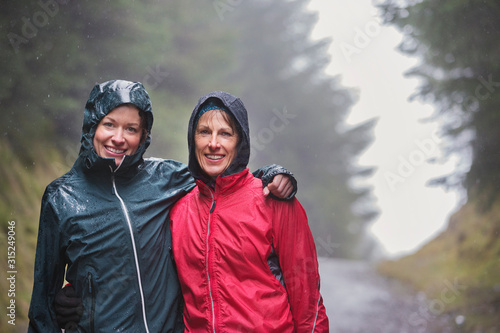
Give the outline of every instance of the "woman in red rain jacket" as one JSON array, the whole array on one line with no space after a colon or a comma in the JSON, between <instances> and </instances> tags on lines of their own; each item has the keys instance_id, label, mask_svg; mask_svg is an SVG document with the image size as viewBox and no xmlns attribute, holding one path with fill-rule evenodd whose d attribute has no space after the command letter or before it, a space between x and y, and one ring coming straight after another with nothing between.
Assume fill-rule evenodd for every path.
<instances>
[{"instance_id":1,"label":"woman in red rain jacket","mask_svg":"<svg viewBox=\"0 0 500 333\"><path fill-rule=\"evenodd\" d=\"M262 182L251 175L247 167L250 149L248 120L246 110L241 100L225 92L213 92L202 97L192 113L188 128L189 168L197 183L196 188L178 202L171 211L173 250L185 303L183 319L188 332L328 332L328 321L320 292L320 280L315 246L305 212L298 200L280 201L267 198L262 194Z\"/></svg>"}]
</instances>

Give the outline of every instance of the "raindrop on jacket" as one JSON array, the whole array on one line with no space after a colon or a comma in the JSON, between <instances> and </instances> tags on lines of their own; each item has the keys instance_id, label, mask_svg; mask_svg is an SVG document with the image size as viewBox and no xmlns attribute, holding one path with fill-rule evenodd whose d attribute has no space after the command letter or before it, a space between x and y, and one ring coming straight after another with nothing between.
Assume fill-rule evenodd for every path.
<instances>
[{"instance_id":1,"label":"raindrop on jacket","mask_svg":"<svg viewBox=\"0 0 500 333\"><path fill-rule=\"evenodd\" d=\"M85 108L80 153L71 170L48 185L42 199L34 274L34 283L29 314L30 323L29 332L60 332L56 322L53 304L55 295L62 287L65 268L67 264L66 280L71 283L82 298L84 310L81 320L73 329L67 328L65 332L180 332L184 330L181 309L183 302L172 254L171 233L167 217L173 204L193 188L195 184L186 165L176 161L153 158L144 159L143 154L149 145L153 118L150 99L142 84L120 80L113 80L95 86L91 92ZM114 159L99 157L94 150L93 139L98 124L111 110L125 103L132 103L145 113L147 136L133 155L125 156L117 168ZM255 171L266 185L277 173L290 173L279 166L272 165Z\"/></svg>"},{"instance_id":2,"label":"raindrop on jacket","mask_svg":"<svg viewBox=\"0 0 500 333\"><path fill-rule=\"evenodd\" d=\"M30 322L29 332L61 332L56 323L53 302L55 294L61 289L66 265L67 269L66 279L75 287L77 294L81 295L84 307L83 315L75 331L67 328L66 332L166 332L183 331L183 326L179 319L179 310L182 300L172 256L170 227L165 222L171 206L195 186L186 165L175 161L158 159L143 159L143 155L150 142L150 134L153 121L150 99L142 84L119 80L107 82L94 87L86 104L79 156L70 171L50 184L46 189L42 200L34 275L34 284L29 314ZM144 111L147 126L147 137L134 154L123 158L122 162L117 168L114 159L104 158L97 155L93 146L93 137L100 120L116 107L125 103L131 103Z\"/></svg>"}]
</instances>

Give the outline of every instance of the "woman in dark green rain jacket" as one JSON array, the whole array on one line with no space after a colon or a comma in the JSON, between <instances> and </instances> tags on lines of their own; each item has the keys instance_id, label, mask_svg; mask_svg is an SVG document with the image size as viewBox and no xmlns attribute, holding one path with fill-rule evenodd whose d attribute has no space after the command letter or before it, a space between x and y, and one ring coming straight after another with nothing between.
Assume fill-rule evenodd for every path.
<instances>
[{"instance_id":1,"label":"woman in dark green rain jacket","mask_svg":"<svg viewBox=\"0 0 500 333\"><path fill-rule=\"evenodd\" d=\"M82 300L84 309L79 323L73 328L67 327L66 332L182 332L182 298L171 251L171 236L167 216L173 204L193 188L194 184L186 165L175 161L152 158L144 159L143 155L150 142L150 135L153 119L150 99L142 84L119 80L115 80L95 85L86 104L79 156L70 171L54 181L47 187L42 200L35 264L34 283L29 315L30 321L29 332L60 332L56 319L53 303L55 295L61 289L64 278L71 283ZM136 151L129 154L118 147L107 147L107 153L101 153L101 147L94 147L96 131L102 120L121 105L139 111L140 119L139 131L144 132ZM268 167L261 175L265 184L277 173L288 173L279 167ZM137 126L126 126L125 131L135 131ZM102 126L116 126L106 120ZM113 158L114 154L126 154L120 158Z\"/></svg>"}]
</instances>

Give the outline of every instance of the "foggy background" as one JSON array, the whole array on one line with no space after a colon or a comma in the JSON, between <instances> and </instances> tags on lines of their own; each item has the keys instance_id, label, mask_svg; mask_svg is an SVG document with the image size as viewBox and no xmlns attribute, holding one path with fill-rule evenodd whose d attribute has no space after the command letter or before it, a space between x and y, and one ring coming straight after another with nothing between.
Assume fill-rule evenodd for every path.
<instances>
[{"instance_id":1,"label":"foggy background","mask_svg":"<svg viewBox=\"0 0 500 333\"><path fill-rule=\"evenodd\" d=\"M432 297L446 279L462 278L470 288L438 314L446 314L462 328L456 316L486 303L484 313L497 313L500 296L498 262L500 221L496 213L500 156L497 152L499 112L499 5L493 1L466 2L455 0L436 3L429 1L358 1L345 4L339 1L184 1L101 2L54 0L4 2L0 3L0 189L1 247L7 249L9 221L16 221L17 321L25 324L30 299L40 200L46 184L68 171L78 154L84 106L93 85L115 78L142 82L151 96L154 116L153 141L146 155L187 162L187 122L199 97L213 90L225 90L241 98L249 111L251 142L251 170L275 162L293 172L299 183L298 198L306 209L319 257L370 262L414 253L442 232L448 232L448 220L456 210L456 233L448 233L450 240L422 254L423 258L438 258L435 253L445 254L442 274L428 279L402 274L435 266L418 256L378 270L383 274L405 281ZM474 213L461 214L460 207L470 204ZM0 329L11 329L1 314ZM3 267L8 267L6 250L0 258ZM3 306L9 302L6 291L0 297ZM482 317L469 327L490 322ZM8 289L7 280L1 279L2 292ZM471 263L460 260L460 269L455 265L465 254Z\"/></svg>"}]
</instances>

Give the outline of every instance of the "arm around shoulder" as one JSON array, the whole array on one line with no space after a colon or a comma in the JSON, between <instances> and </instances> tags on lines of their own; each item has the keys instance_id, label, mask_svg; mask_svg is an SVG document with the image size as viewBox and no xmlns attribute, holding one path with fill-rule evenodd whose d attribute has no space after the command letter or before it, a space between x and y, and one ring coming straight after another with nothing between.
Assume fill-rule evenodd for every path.
<instances>
[{"instance_id":1,"label":"arm around shoulder","mask_svg":"<svg viewBox=\"0 0 500 333\"><path fill-rule=\"evenodd\" d=\"M290 200L294 198L298 190L297 181L292 173L288 170L281 166L276 164L272 164L261 168L253 172L254 177L262 179L263 187L266 194L266 187L270 191L269 196L276 200ZM275 184L275 181L278 175L284 176L285 180L281 184L290 189L285 189L279 184Z\"/></svg>"},{"instance_id":2,"label":"arm around shoulder","mask_svg":"<svg viewBox=\"0 0 500 333\"><path fill-rule=\"evenodd\" d=\"M166 189L171 190L181 190L185 193L189 192L194 188L195 184L194 179L189 171L188 166L181 162L173 160L160 160L160 163L156 172L159 172L163 178L163 183Z\"/></svg>"}]
</instances>

